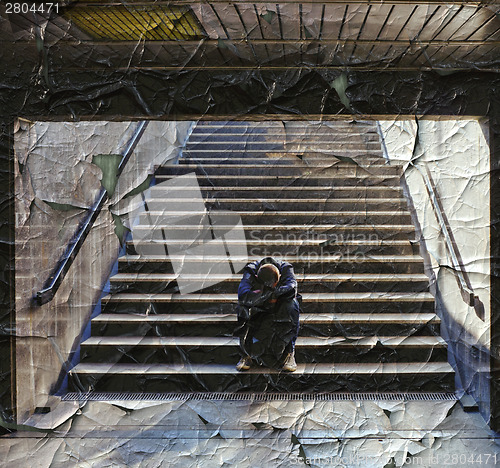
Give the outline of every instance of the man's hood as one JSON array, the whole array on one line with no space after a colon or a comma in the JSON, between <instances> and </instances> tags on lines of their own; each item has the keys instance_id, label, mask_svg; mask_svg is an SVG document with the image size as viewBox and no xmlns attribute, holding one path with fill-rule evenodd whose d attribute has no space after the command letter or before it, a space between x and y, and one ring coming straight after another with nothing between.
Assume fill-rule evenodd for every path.
<instances>
[{"instance_id":1,"label":"man's hood","mask_svg":"<svg viewBox=\"0 0 500 468\"><path fill-rule=\"evenodd\" d=\"M272 257L265 257L259 262L258 267L259 268L264 265L268 264L272 264L278 268L279 270L281 266L281 262L279 262Z\"/></svg>"}]
</instances>

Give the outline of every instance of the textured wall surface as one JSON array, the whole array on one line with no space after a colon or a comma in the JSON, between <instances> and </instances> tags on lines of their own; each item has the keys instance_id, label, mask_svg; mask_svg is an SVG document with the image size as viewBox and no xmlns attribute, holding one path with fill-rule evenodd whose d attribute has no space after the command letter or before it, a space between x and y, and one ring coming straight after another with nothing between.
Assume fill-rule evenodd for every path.
<instances>
[{"instance_id":1,"label":"textured wall surface","mask_svg":"<svg viewBox=\"0 0 500 468\"><path fill-rule=\"evenodd\" d=\"M476 120L444 120L422 119L417 122L406 120L380 122L389 159L406 161L405 178L423 239L423 244L430 280L435 286L437 310L443 321L443 333L448 342L451 362L456 366L458 390L470 392L480 403L483 415L488 419L490 407L489 375L490 339L491 322L490 317L490 207L488 194L490 186L490 151L487 127ZM462 298L456 279L453 263L431 201L424 179L429 177L425 168L428 168L456 243L462 261L475 293L484 305L485 315L484 321L477 316L474 308L467 305Z\"/></svg>"},{"instance_id":2,"label":"textured wall surface","mask_svg":"<svg viewBox=\"0 0 500 468\"><path fill-rule=\"evenodd\" d=\"M40 122L32 124L20 122L15 135L16 221L16 368L18 422L24 421L37 406L44 406L49 394L57 390L77 350L82 334L101 295L104 284L118 255L120 245L110 208L131 190L143 182L153 172L155 164L177 157L190 127L190 122L181 122L178 126L171 122L151 122L124 172L112 199L102 211L62 284L53 301L41 306L33 305L32 298L43 286L85 214L85 209L92 205L101 188L102 170L92 162L93 155L120 154L137 124L132 122L88 122L76 123Z\"/></svg>"}]
</instances>

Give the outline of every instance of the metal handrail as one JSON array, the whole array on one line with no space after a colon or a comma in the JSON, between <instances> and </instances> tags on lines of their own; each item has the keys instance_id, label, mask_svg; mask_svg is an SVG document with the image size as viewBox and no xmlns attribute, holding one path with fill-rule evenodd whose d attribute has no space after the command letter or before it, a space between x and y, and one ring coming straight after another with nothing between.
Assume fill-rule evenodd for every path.
<instances>
[{"instance_id":1,"label":"metal handrail","mask_svg":"<svg viewBox=\"0 0 500 468\"><path fill-rule=\"evenodd\" d=\"M461 294L462 299L468 306L473 307L478 318L485 322L485 312L484 305L475 293L470 281L468 274L464 266L450 226L430 171L427 165L424 166L426 170L426 175L410 160L409 165L417 170L421 175L427 190L432 207L445 241L446 248L452 260L452 266ZM384 155L389 163L390 160L383 133L379 122L377 120L377 129L381 139ZM417 140L414 141L416 146Z\"/></svg>"},{"instance_id":2,"label":"metal handrail","mask_svg":"<svg viewBox=\"0 0 500 468\"><path fill-rule=\"evenodd\" d=\"M464 302L471 307L473 307L478 318L485 322L485 312L484 305L475 293L470 281L468 274L463 264L460 253L456 244L455 239L442 205L437 189L435 185L430 171L427 165L425 165L426 173L424 173L411 161L408 163L417 170L421 175L423 179L437 220L440 226L440 230L444 237L447 250L451 258L453 270Z\"/></svg>"},{"instance_id":3,"label":"metal handrail","mask_svg":"<svg viewBox=\"0 0 500 468\"><path fill-rule=\"evenodd\" d=\"M107 190L103 188L100 191L96 201L79 225L75 233L52 273L44 284L43 288L37 292L34 298L36 304L42 305L51 301L54 297L63 280L95 222L109 196ZM142 121L138 125L128 142L122 154L122 158L118 167L116 178L120 176L123 170L147 126L148 121Z\"/></svg>"}]
</instances>

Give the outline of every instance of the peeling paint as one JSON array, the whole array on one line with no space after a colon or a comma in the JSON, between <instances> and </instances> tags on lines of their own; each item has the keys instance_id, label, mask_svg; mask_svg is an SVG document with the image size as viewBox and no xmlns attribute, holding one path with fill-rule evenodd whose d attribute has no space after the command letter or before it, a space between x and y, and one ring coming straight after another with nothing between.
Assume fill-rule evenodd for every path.
<instances>
[{"instance_id":1,"label":"peeling paint","mask_svg":"<svg viewBox=\"0 0 500 468\"><path fill-rule=\"evenodd\" d=\"M157 44L152 39L100 45L55 14L37 19L10 17L2 4L0 27L5 65L1 84L4 117L13 116L12 134L13 160L2 159L3 168L11 167L14 184L15 239L1 240L16 263L2 269L2 285L16 284L9 292L16 304L11 318L2 312L1 343L13 336L10 353L16 365L0 375L2 383L17 382L9 405L16 405L17 421L6 422L13 408L0 406L0 426L10 434L0 437L0 466L281 467L300 466L321 467L498 466L500 437L488 428L498 351L493 344L494 281L498 275L491 236L497 222L489 196L496 179L499 98L497 39L498 6L387 3L231 4L205 2L190 5L197 38ZM406 379L419 388L420 374L436 357L442 336L459 395L472 395L481 412L465 412L456 401L169 401L68 402L60 399L69 386L84 393L100 383L67 372L91 353L80 344L96 333L101 342L113 326L137 344L99 345L111 377L119 365L144 362L144 371L135 377L140 389L170 384L187 391L209 388L206 380L192 372L191 387L174 374L155 380L154 366L168 366L177 357L182 376L191 371L193 347L177 343L154 348L155 338L194 338L209 324L154 322L159 316L186 313L184 302L166 310L169 294L178 292L178 270L165 279L165 264L150 274L151 265L134 265L133 256L143 253L129 241L152 240L159 261L169 253L165 241L183 241L182 247L210 240L233 241L214 216L206 237L142 236L138 209L158 186L157 167L186 162L185 147L195 127L212 117L225 124L265 119L276 125L280 148L265 152L268 165L257 177L266 177L286 161L291 166L274 177L289 177L268 200L259 190L252 199L232 200L245 210L252 201L262 201L254 213L280 230L281 238L302 253L316 240L324 251L342 252L342 245L392 273L412 267L412 257L422 256L427 279L417 278L433 294L440 323L437 328L432 318L406 326L405 336L384 336L398 325L397 318L377 325L369 337L361 322L346 327L340 314L361 313L374 322L384 310L377 287L385 287L384 294L399 294L398 284L355 282L342 254L335 258L335 268L321 267L318 274L326 275L312 294L362 294L375 299L360 313L354 299L322 304L321 319L332 316L337 336L317 322L304 320L307 333L302 338L318 338L316 353L304 354L301 367L332 373L323 388L305 381L306 374L264 373L266 391L288 392L293 384L316 394L332 391L378 391L384 384L397 391L401 382L378 379L395 357L411 358L426 328L439 343L418 361L419 368ZM365 221L376 237L367 239L373 249L394 248L393 241L403 241L408 257L399 262L360 250L356 236L342 238L338 233L345 227L356 229L357 219L381 208L386 201L371 201L366 192L345 196L333 177L322 202L304 201L303 237L295 236L293 224L280 214L279 204L293 201L291 188L307 189L308 179L321 174L340 175L341 183L388 174L398 164L417 237L409 239L404 230L390 235L372 219ZM53 302L37 308L33 301L103 186L110 196ZM361 142L371 152L367 135L348 135L340 145L331 140L320 150L309 139L343 122L359 126L376 115L385 153L375 164L363 164L348 145ZM177 265L224 297L222 303L207 299L204 310L222 320L232 317L236 299L213 278L220 273L212 263L203 271L182 258ZM152 299L115 308L132 317L143 313L148 320L134 328L93 320L106 312L107 294L132 294L146 291ZM425 181L427 166L460 253L458 266L436 214ZM148 118L148 128L118 181L115 173L119 157L139 120ZM331 375L354 358L373 364L369 385L354 371L335 381ZM230 329L219 333L225 344L208 346L199 354L215 364L234 343ZM254 391L254 383L237 387L239 376L220 372L211 383L221 391ZM212 173L203 163L196 168L212 188L221 174L244 176L228 167ZM322 233L321 219L340 198L339 220ZM160 210L169 220L182 201L168 193ZM224 213L215 197L199 197L203 211ZM118 283L109 278L125 266L136 281ZM137 24L128 32L154 34L160 24ZM246 152L252 149L252 129L244 129L240 142ZM423 304L407 300L407 313L425 312ZM346 220L348 203L362 204L361 212ZM239 355L235 346L226 364L233 371ZM130 381L123 379L118 390L128 392ZM489 116L490 123L463 114ZM203 221L197 220L190 227L203 231ZM216 164L227 163L227 147ZM313 161L323 158L329 162L318 168ZM473 290L473 303L467 302L468 287ZM465 270L470 285L459 282ZM295 125L300 119L308 125L306 130ZM9 211L9 203L2 199L2 211ZM283 243L269 243L271 249L280 249ZM296 274L306 282L308 270ZM440 385L429 376L424 384Z\"/></svg>"}]
</instances>

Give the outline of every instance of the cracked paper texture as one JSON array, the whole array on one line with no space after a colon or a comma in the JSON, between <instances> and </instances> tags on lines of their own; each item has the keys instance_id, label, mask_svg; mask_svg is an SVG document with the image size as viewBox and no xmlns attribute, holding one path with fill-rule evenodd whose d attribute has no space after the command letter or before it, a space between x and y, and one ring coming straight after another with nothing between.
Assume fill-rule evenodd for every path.
<instances>
[{"instance_id":1,"label":"cracked paper texture","mask_svg":"<svg viewBox=\"0 0 500 468\"><path fill-rule=\"evenodd\" d=\"M266 466L345 466L396 467L432 463L433 457L452 454L496 453L497 449L487 438L490 431L478 417L468 417L455 402L219 402L131 403L63 402L50 394L61 381L54 369L69 369L75 340L79 340L120 245L111 213L119 217L132 230L137 198L125 196L145 182L158 164L176 162L195 122L150 122L95 229L100 234L86 241L89 249L72 268L88 272L90 281L76 297L74 288L61 288L56 303L35 314L27 298L40 287L43 275L30 275L34 268L46 273L58 257L57 247L66 243L82 215L98 193L103 171L92 163L92 154L119 154L136 123L19 123L16 136L17 179L18 287L28 293L19 296L18 351L28 365L18 368L18 378L30 383L18 391L19 402L27 406L51 406L50 415L24 414L19 429L38 428L23 440L7 439L1 445L6 461L14 462L27 452L43 466L66 466L67 462L83 466L222 466L226 465L257 466L265 459ZM475 291L488 309L487 280L489 272L488 205L473 203L488 187L487 135L478 121L381 121L378 128L385 144L385 157L392 161L403 161L407 191L426 242L423 254L434 292L439 291L438 307L451 318L443 333L467 346L489 347L488 323L482 323L460 297L445 246L417 169L424 164L430 165L458 244L468 248L460 249ZM297 132L293 123L283 122L278 125L285 145L307 161L317 150L308 143L307 131ZM487 405L487 369L475 374L459 374L462 383L482 404ZM339 156L332 161L331 168L343 161L361 174L372 172L369 166L362 168L353 158ZM40 252L51 247L54 253L39 268ZM473 448L462 435L485 437ZM54 157L54 148L67 156L60 167ZM315 128L329 127L329 123L309 122ZM279 161L279 152L268 156ZM346 88L339 82L339 90Z\"/></svg>"},{"instance_id":2,"label":"cracked paper texture","mask_svg":"<svg viewBox=\"0 0 500 468\"><path fill-rule=\"evenodd\" d=\"M48 433L38 432L18 438L3 439L0 450L5 466L20 463L43 467L76 466L217 467L221 466L320 467L384 467L437 466L433 460L454 454L459 457L497 452L494 440L488 440L488 432L479 415L465 416L456 402L435 402L429 414L429 402L267 402L263 403L207 401L157 403L118 401L113 404L100 402L87 403L71 417ZM495 467L492 459L483 466ZM31 424L41 423L33 418Z\"/></svg>"},{"instance_id":3,"label":"cracked paper texture","mask_svg":"<svg viewBox=\"0 0 500 468\"><path fill-rule=\"evenodd\" d=\"M1 424L13 433L0 437L0 466L78 467L358 467L375 468L455 466L498 466L498 435L488 429L491 349L489 228L498 221L489 219L490 172L488 123L472 119L402 118L377 122L387 162L404 164L402 180L421 242L416 253L422 256L453 367L459 396L466 391L478 403L480 412L465 413L456 401L199 401L179 396L176 401L61 401L68 384L68 372L82 357L79 344L91 336L89 321L103 311L98 299L110 291L109 276L116 273L115 260L125 252L125 235L140 231L136 201L147 195L156 166L177 162L197 121L148 121L147 128L53 302L37 308L32 302L106 180L113 179L114 165L138 123L125 120L154 116L231 114L240 116L289 114L291 120L274 121L281 142L296 156L295 165L307 166L314 157L329 157L328 172L344 166L350 177L376 176L376 170L345 153L318 151L292 120L319 114L328 118L307 122L315 135L347 117L354 125L362 114L435 114L496 115L498 81L494 73L480 75L482 70L498 71L495 35L499 5L372 3L237 3L211 2L190 5L206 34L175 49L147 40L114 45L110 39L100 50L87 32L71 30L63 18L38 17L38 24L10 22L2 4L0 33L17 43L3 48L2 104L5 115L92 120L77 122L15 120L14 129L15 226L15 331L15 367L17 422ZM424 185L425 168L430 170L471 284L484 313L465 303L457 282L457 272ZM357 341L343 332L318 352L321 358L333 352L339 366L355 342L358 358L389 343L370 336ZM326 248L343 241L336 231L323 233L313 219L303 225L323 238L294 238L291 227L282 235L301 249L318 240ZM137 353L137 346L119 345L115 351L104 350L100 357L113 368L116 362L151 358L149 352ZM139 342L168 335L171 329L144 326L123 335ZM329 390L377 391L350 375ZM124 309L125 313L154 315L158 312L153 303ZM264 202L258 213L277 225L274 202ZM323 283L321 291L336 294L348 277ZM154 34L155 19L127 32ZM220 391L234 389L234 378L218 375ZM309 167L302 174L290 176L289 184L300 184L316 169ZM376 246L390 240L382 230L368 240ZM86 391L89 383L71 376L72 389ZM204 325L189 324L181 340L204 329ZM154 298L163 293L163 285L143 285ZM338 194L332 189L316 216L328 211L327 203ZM207 359L217 359L220 344L205 352ZM475 40L492 41L482 56ZM280 164L280 151L269 151L266 156ZM321 327L313 323L308 331L323 338ZM291 390L273 377L270 381L285 393ZM210 313L221 313L218 304L206 302ZM290 193L282 189L275 198L285 202ZM188 272L205 280L212 272ZM252 135L244 133L241 140L247 148ZM184 354L186 348L178 343L170 348ZM368 297L380 297L370 288L362 292ZM219 237L217 227L205 230L213 237ZM230 306L220 318L235 316ZM398 345L415 337L412 330ZM359 194L354 200L363 204L367 197ZM319 369L321 363L309 362L309 368ZM211 73L202 68L223 65ZM136 275L149 274L146 268L139 268ZM181 370L190 369L189 355ZM353 136L344 144L360 143ZM441 43L421 45L437 38ZM349 227L353 220L338 223ZM377 372L388 363L379 362Z\"/></svg>"},{"instance_id":4,"label":"cracked paper texture","mask_svg":"<svg viewBox=\"0 0 500 468\"><path fill-rule=\"evenodd\" d=\"M137 123L130 122L103 122L57 123L20 121L15 135L16 217L16 349L18 357L17 373L18 385L17 401L19 408L26 408L18 414L21 423L36 406L44 406L44 400L61 385L62 380L69 369L91 314L117 256L120 245L111 211L106 206L102 211L56 296L52 302L40 307L33 305L32 299L55 267L67 244L76 231L85 213L83 209L92 206L101 188L102 170L91 162L94 155L121 154ZM189 121L177 124L152 122L123 174L109 203L117 203L135 187L143 183L154 170L155 165L177 157L176 149L182 145L192 125Z\"/></svg>"},{"instance_id":5,"label":"cracked paper texture","mask_svg":"<svg viewBox=\"0 0 500 468\"><path fill-rule=\"evenodd\" d=\"M387 156L390 160L405 162L405 179L425 245L424 257L426 261L427 274L434 285L438 312L443 319L442 332L447 339L455 359L459 361L457 366L461 387L472 393L482 406L482 412L487 418L489 413L489 362L491 351L489 311L490 303L490 246L489 242L490 208L488 195L490 188L489 138L487 125L476 120L442 120L420 119L416 121L405 120L381 122L381 131L384 137ZM480 319L474 309L462 299L456 280L456 268L447 248L442 229L431 205L424 179L428 167L445 214L454 236L462 260L474 291L484 305L485 320Z\"/></svg>"}]
</instances>

